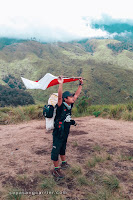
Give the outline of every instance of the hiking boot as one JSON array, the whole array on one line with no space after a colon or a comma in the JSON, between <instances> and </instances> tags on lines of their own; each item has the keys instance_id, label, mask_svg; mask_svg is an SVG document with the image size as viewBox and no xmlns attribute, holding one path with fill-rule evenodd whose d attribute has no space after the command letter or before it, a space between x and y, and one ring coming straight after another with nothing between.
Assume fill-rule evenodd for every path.
<instances>
[{"instance_id":1,"label":"hiking boot","mask_svg":"<svg viewBox=\"0 0 133 200\"><path fill-rule=\"evenodd\" d=\"M70 165L66 162L65 162L60 165L61 167L61 169L65 169L70 168Z\"/></svg>"},{"instance_id":2,"label":"hiking boot","mask_svg":"<svg viewBox=\"0 0 133 200\"><path fill-rule=\"evenodd\" d=\"M65 178L64 177L64 176L61 172L59 168L57 169L55 171L55 168L52 172L52 175L58 180Z\"/></svg>"}]
</instances>

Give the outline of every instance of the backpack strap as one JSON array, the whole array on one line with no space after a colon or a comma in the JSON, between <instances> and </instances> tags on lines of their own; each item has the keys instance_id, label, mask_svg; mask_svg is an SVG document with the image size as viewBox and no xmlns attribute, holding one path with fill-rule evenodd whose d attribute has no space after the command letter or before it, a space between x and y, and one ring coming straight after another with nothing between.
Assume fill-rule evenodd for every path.
<instances>
[{"instance_id":1,"label":"backpack strap","mask_svg":"<svg viewBox=\"0 0 133 200\"><path fill-rule=\"evenodd\" d=\"M61 118L58 120L63 121L64 121L66 117L66 112L67 110L64 104L63 105L63 110L62 108Z\"/></svg>"},{"instance_id":2,"label":"backpack strap","mask_svg":"<svg viewBox=\"0 0 133 200\"><path fill-rule=\"evenodd\" d=\"M66 111L67 111L65 106L63 103L63 108L61 114L57 119L55 116L55 127L58 127L59 123L62 124L64 124L64 121L66 117ZM57 105L56 106L57 108Z\"/></svg>"}]
</instances>

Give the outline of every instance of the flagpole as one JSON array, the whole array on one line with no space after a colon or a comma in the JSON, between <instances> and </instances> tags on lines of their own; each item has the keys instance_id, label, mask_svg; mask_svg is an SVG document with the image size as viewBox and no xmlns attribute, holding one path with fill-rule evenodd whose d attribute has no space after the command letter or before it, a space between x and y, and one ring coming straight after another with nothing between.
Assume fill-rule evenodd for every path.
<instances>
[{"instance_id":1,"label":"flagpole","mask_svg":"<svg viewBox=\"0 0 133 200\"><path fill-rule=\"evenodd\" d=\"M69 78L78 79L82 78L83 80L87 80L81 77L71 77L61 76L64 78Z\"/></svg>"}]
</instances>

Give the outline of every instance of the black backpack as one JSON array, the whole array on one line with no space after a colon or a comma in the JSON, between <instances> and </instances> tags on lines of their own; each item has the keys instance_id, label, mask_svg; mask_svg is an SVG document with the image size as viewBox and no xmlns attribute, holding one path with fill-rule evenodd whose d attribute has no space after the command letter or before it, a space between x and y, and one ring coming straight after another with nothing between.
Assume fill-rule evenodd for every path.
<instances>
[{"instance_id":1,"label":"black backpack","mask_svg":"<svg viewBox=\"0 0 133 200\"><path fill-rule=\"evenodd\" d=\"M52 118L54 113L54 106L50 105L45 105L43 108L43 113L44 117L48 118Z\"/></svg>"}]
</instances>

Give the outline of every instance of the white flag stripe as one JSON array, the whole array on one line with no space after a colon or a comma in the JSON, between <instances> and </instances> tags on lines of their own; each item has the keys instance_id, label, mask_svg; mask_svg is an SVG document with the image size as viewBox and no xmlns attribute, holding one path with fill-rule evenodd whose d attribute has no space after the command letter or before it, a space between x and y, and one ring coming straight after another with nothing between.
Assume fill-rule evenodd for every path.
<instances>
[{"instance_id":1,"label":"white flag stripe","mask_svg":"<svg viewBox=\"0 0 133 200\"><path fill-rule=\"evenodd\" d=\"M40 89L40 86L38 82L35 82L22 77L21 78L27 90L28 89Z\"/></svg>"},{"instance_id":2,"label":"white flag stripe","mask_svg":"<svg viewBox=\"0 0 133 200\"><path fill-rule=\"evenodd\" d=\"M47 73L44 77L37 82L33 81L30 80L22 77L21 78L27 90L28 89L40 89L45 90L51 81L57 78L58 77L51 75L53 74Z\"/></svg>"}]
</instances>

